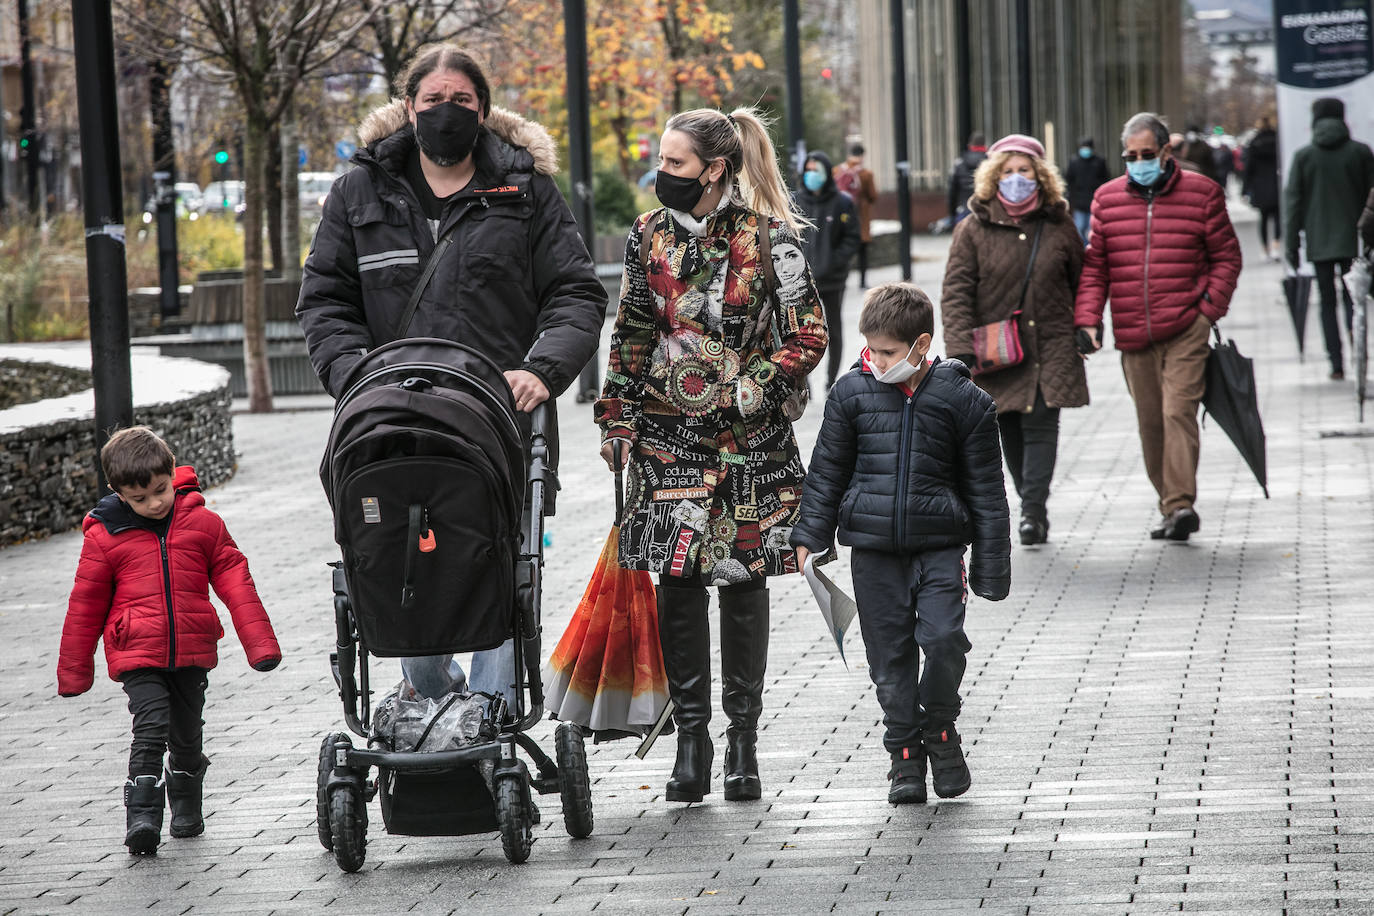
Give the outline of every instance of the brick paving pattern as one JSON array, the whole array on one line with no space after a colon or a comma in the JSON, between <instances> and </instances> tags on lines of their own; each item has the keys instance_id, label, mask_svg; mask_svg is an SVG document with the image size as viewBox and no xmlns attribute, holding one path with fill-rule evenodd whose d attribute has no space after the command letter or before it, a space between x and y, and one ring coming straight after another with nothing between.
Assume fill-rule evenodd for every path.
<instances>
[{"instance_id":1,"label":"brick paving pattern","mask_svg":"<svg viewBox=\"0 0 1374 916\"><path fill-rule=\"evenodd\" d=\"M640 762L628 741L588 747L597 829L586 841L565 836L555 796L545 796L530 862L509 866L495 834L446 839L385 836L374 801L365 867L344 875L314 837L314 782L320 736L343 725L326 658L334 638L326 562L338 555L316 469L331 416L321 408L235 418L239 474L206 496L246 551L287 657L275 673L251 672L231 631L210 681L205 836L165 842L156 858L132 860L121 845L128 718L121 690L101 675L89 695L66 701L55 696L56 646L81 539L77 532L0 550L0 913L627 913L882 914L1374 913L1374 627L1369 610L1374 574L1374 440L1357 436L1352 382L1328 383L1318 333L1301 363L1278 291L1279 267L1259 262L1253 223L1239 225L1248 262L1225 332L1254 358L1269 444L1271 500L1266 501L1222 432L1205 428L1198 508L1204 527L1188 544L1147 540L1155 499L1140 462L1133 412L1113 351L1089 362L1092 407L1064 412L1047 547L1015 548L1012 596L1002 603L971 601L963 734L975 784L963 799L897 808L887 805L882 729L856 626L847 639L848 670L839 658L800 579L774 580L771 658L760 744L764 799L725 804L718 776L704 805L665 804L661 795L672 761L671 738ZM552 529L544 612L547 654L568 620L612 519L608 476L598 463L587 407L563 402L563 493ZM938 294L945 241L922 239L916 281ZM808 455L821 412L813 407L798 429ZM859 293L852 288L843 318L855 343ZM396 665L381 662L374 683L389 687ZM724 720L716 714L719 765Z\"/></svg>"}]
</instances>

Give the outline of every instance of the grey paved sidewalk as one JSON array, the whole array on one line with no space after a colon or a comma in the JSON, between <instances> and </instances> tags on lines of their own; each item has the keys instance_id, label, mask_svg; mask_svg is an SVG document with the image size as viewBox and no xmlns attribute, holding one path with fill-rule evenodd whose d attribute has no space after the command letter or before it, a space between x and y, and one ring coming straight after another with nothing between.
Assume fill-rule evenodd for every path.
<instances>
[{"instance_id":1,"label":"grey paved sidewalk","mask_svg":"<svg viewBox=\"0 0 1374 916\"><path fill-rule=\"evenodd\" d=\"M663 802L672 741L640 763L624 741L590 749L597 831L586 841L566 837L555 797L547 796L529 864L508 866L494 835L451 839L386 837L374 803L365 870L344 876L315 840L312 791L319 738L342 723L325 662L333 637L325 562L336 556L327 509L315 472L330 414L319 410L235 418L240 473L208 496L248 555L287 656L278 672L252 673L231 633L210 683L206 835L167 843L155 859L132 861L123 850L120 790L128 740L123 694L102 675L91 694L69 701L55 697L56 645L81 538L73 533L0 551L0 913L90 912L599 913L886 913L1111 914L1168 912L1374 913L1374 633L1368 608L1374 579L1374 439L1322 435L1357 431L1351 383L1328 383L1315 328L1308 361L1299 363L1285 310L1276 298L1280 269L1255 262L1254 224L1239 226L1250 260L1225 330L1255 362L1269 440L1271 500L1265 501L1221 431L1206 428L1200 481L1202 532L1184 545L1146 539L1154 508L1116 355L1104 352L1089 363L1093 406L1065 413L1047 547L1016 550L1013 593L1004 603L972 602L964 730L975 785L961 800L898 809L887 806L882 730L857 631L849 639L849 670L838 659L799 580L777 581L762 748L764 800L725 804L719 789L698 807ZM609 477L598 465L587 408L564 402L564 488L547 563L546 652L563 630L611 521ZM937 293L944 240L924 240L916 280ZM799 428L808 454L821 411L813 408ZM844 317L853 351L859 297L852 291ZM378 684L390 684L395 665L384 664Z\"/></svg>"}]
</instances>

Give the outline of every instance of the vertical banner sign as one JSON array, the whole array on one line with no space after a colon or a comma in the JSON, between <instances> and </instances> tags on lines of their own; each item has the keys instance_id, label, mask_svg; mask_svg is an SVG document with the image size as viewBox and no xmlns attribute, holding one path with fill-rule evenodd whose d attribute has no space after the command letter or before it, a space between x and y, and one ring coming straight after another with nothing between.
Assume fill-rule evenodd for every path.
<instances>
[{"instance_id":1,"label":"vertical banner sign","mask_svg":"<svg viewBox=\"0 0 1374 916\"><path fill-rule=\"evenodd\" d=\"M1374 16L1374 0L1274 0L1276 62L1277 66L1277 106L1283 174L1287 176L1289 163L1295 151L1311 142L1311 103L1318 98L1340 98L1345 104L1346 120L1353 138L1374 146L1374 43L1371 39L1371 20Z\"/></svg>"}]
</instances>

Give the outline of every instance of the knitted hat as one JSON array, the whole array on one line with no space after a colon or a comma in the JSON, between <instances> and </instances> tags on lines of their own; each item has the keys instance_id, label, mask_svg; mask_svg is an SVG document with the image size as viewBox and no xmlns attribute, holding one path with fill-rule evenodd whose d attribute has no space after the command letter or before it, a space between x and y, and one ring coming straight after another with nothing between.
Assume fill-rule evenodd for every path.
<instances>
[{"instance_id":1,"label":"knitted hat","mask_svg":"<svg viewBox=\"0 0 1374 916\"><path fill-rule=\"evenodd\" d=\"M1001 152L1011 152L1022 153L1040 159L1045 158L1045 151L1043 145L1033 137L1021 134L1011 134L996 141L988 150L988 154L992 155Z\"/></svg>"},{"instance_id":2,"label":"knitted hat","mask_svg":"<svg viewBox=\"0 0 1374 916\"><path fill-rule=\"evenodd\" d=\"M1315 100L1312 104L1312 117L1314 122L1321 118L1330 117L1344 120L1345 108L1343 101L1338 98L1327 97Z\"/></svg>"}]
</instances>

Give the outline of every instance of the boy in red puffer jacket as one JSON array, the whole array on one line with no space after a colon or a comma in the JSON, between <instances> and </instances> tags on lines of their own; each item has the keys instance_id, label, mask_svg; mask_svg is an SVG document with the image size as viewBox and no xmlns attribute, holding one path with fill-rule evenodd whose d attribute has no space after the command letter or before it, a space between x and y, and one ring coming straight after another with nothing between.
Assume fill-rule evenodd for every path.
<instances>
[{"instance_id":1,"label":"boy in red puffer jacket","mask_svg":"<svg viewBox=\"0 0 1374 916\"><path fill-rule=\"evenodd\" d=\"M265 672L278 666L282 654L243 557L219 516L207 509L192 467L176 467L168 445L145 426L115 432L100 453L102 468L113 493L103 498L83 521L84 543L62 635L58 667L58 689L61 696L77 696L93 686L95 645L103 638L110 676L123 684L134 723L125 791L126 843L132 855L154 854L160 842L165 792L172 810L171 836L188 837L202 834L201 793L208 760L202 753L202 715L209 669L217 665L216 643L224 632L207 592L210 585L227 606L252 668ZM163 751L171 752L164 772Z\"/></svg>"}]
</instances>

